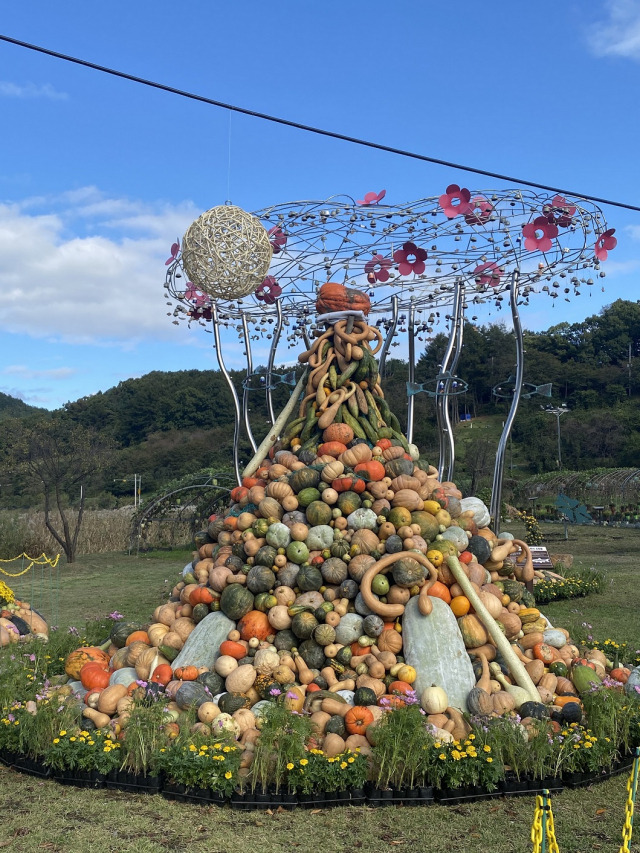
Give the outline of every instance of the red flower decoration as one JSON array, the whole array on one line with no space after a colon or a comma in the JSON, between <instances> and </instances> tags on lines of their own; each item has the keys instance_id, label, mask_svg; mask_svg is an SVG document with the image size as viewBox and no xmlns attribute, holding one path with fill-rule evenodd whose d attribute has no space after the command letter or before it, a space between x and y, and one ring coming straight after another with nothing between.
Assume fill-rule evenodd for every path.
<instances>
[{"instance_id":1,"label":"red flower decoration","mask_svg":"<svg viewBox=\"0 0 640 853\"><path fill-rule=\"evenodd\" d=\"M389 280L389 269L392 265L391 259L385 258L379 254L375 254L365 265L364 269L367 274L368 281L372 284L376 281L385 282Z\"/></svg>"},{"instance_id":2,"label":"red flower decoration","mask_svg":"<svg viewBox=\"0 0 640 853\"><path fill-rule=\"evenodd\" d=\"M549 251L552 247L552 239L558 236L558 227L544 216L539 216L533 222L523 226L522 229L525 240L525 248L529 251L539 250L543 252Z\"/></svg>"},{"instance_id":3,"label":"red flower decoration","mask_svg":"<svg viewBox=\"0 0 640 853\"><path fill-rule=\"evenodd\" d=\"M407 276L413 273L418 275L423 273L425 269L425 261L427 257L427 251L418 247L412 242L405 242L401 249L396 250L393 255L393 259L398 265L398 271L401 276Z\"/></svg>"},{"instance_id":4,"label":"red flower decoration","mask_svg":"<svg viewBox=\"0 0 640 853\"><path fill-rule=\"evenodd\" d=\"M473 273L476 284L480 287L484 287L489 285L496 288L500 283L502 275L502 271L496 263L492 262L486 262L476 267Z\"/></svg>"},{"instance_id":5,"label":"red flower decoration","mask_svg":"<svg viewBox=\"0 0 640 853\"><path fill-rule=\"evenodd\" d=\"M614 249L617 244L617 239L612 235L615 233L615 229L609 229L597 237L595 245L595 255L597 259L603 261L607 260L608 252Z\"/></svg>"},{"instance_id":6,"label":"red flower decoration","mask_svg":"<svg viewBox=\"0 0 640 853\"><path fill-rule=\"evenodd\" d=\"M464 215L473 210L474 205L470 203L470 193L468 189L464 188L461 189L458 185L454 184L448 186L445 193L439 197L439 203L448 219L456 217L458 215Z\"/></svg>"},{"instance_id":7,"label":"red flower decoration","mask_svg":"<svg viewBox=\"0 0 640 853\"><path fill-rule=\"evenodd\" d=\"M209 296L195 288L191 282L187 283L187 288L184 295L185 298L193 302L194 306L198 308L204 305L210 306L211 301Z\"/></svg>"},{"instance_id":8,"label":"red flower decoration","mask_svg":"<svg viewBox=\"0 0 640 853\"><path fill-rule=\"evenodd\" d=\"M483 225L489 220L494 208L492 204L484 197L479 196L471 199L470 212L464 214L465 222L470 225Z\"/></svg>"},{"instance_id":9,"label":"red flower decoration","mask_svg":"<svg viewBox=\"0 0 640 853\"><path fill-rule=\"evenodd\" d=\"M270 243L274 254L278 254L283 249L287 242L287 235L282 230L280 226L276 225L269 229L268 234L270 239Z\"/></svg>"},{"instance_id":10,"label":"red flower decoration","mask_svg":"<svg viewBox=\"0 0 640 853\"><path fill-rule=\"evenodd\" d=\"M267 304L271 305L275 303L276 299L282 294L282 288L277 283L275 277L270 275L265 278L255 291L255 295L258 300L263 301Z\"/></svg>"},{"instance_id":11,"label":"red flower decoration","mask_svg":"<svg viewBox=\"0 0 640 853\"><path fill-rule=\"evenodd\" d=\"M166 260L165 265L169 265L175 261L180 249L180 244L178 239L177 241L173 243L170 250L171 256Z\"/></svg>"},{"instance_id":12,"label":"red flower decoration","mask_svg":"<svg viewBox=\"0 0 640 853\"><path fill-rule=\"evenodd\" d=\"M576 206L572 205L561 195L556 195L551 201L543 206L543 212L550 223L558 225L560 227L569 227L573 221L573 217L577 210Z\"/></svg>"},{"instance_id":13,"label":"red flower decoration","mask_svg":"<svg viewBox=\"0 0 640 853\"><path fill-rule=\"evenodd\" d=\"M360 206L367 205L372 205L377 204L384 198L386 194L386 190L384 189L378 193L371 191L366 193L363 200L357 200L356 204Z\"/></svg>"}]
</instances>

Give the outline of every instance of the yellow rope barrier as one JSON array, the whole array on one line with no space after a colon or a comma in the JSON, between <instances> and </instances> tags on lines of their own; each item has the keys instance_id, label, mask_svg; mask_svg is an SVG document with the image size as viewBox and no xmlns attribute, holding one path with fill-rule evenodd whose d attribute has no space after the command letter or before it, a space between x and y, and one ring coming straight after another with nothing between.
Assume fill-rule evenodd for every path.
<instances>
[{"instance_id":1,"label":"yellow rope barrier","mask_svg":"<svg viewBox=\"0 0 640 853\"><path fill-rule=\"evenodd\" d=\"M533 822L531 832L531 840L533 844L533 853L560 853L555 835L555 830L553 814L548 790L544 790L542 796L537 796Z\"/></svg>"},{"instance_id":2,"label":"yellow rope barrier","mask_svg":"<svg viewBox=\"0 0 640 853\"><path fill-rule=\"evenodd\" d=\"M622 838L623 842L618 853L630 853L630 846L632 837L634 812L638 783L639 758L640 750L636 749L632 770L627 783L627 796L625 814L625 822L622 833Z\"/></svg>"},{"instance_id":3,"label":"yellow rope barrier","mask_svg":"<svg viewBox=\"0 0 640 853\"><path fill-rule=\"evenodd\" d=\"M7 560L3 559L0 559L0 563L8 564L23 559L31 560L29 564L25 569L17 573L11 573L6 571L0 566L0 573L8 577L15 578L19 577L25 574L35 565L48 565L53 568L57 567L60 556L58 553L53 560L49 559L43 552L38 558L31 558L25 553L24 553L16 557Z\"/></svg>"}]
</instances>

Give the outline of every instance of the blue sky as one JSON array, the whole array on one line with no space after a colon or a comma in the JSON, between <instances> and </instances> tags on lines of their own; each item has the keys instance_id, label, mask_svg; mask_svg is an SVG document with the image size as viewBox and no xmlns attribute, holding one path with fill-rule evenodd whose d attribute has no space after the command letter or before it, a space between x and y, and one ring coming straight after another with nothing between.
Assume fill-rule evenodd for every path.
<instances>
[{"instance_id":1,"label":"blue sky","mask_svg":"<svg viewBox=\"0 0 640 853\"><path fill-rule=\"evenodd\" d=\"M107 4L27 1L4 6L1 33L230 103L425 154L598 196L640 204L638 92L640 88L640 0L591 0L584 2L394 2L256 3L111 1ZM453 182L477 191L507 186L490 179L314 136L156 91L0 42L0 390L51 409L148 371L216 367L209 334L170 323L163 295L164 265L171 244L201 212L228 199L250 211L281 201L324 198L343 191L356 197L384 187L392 203L439 195ZM619 242L606 267L605 288L566 303L532 305L522 314L525 327L541 329L563 320L579 321L617 298L637 299L640 262L640 213L603 208Z\"/></svg>"}]
</instances>

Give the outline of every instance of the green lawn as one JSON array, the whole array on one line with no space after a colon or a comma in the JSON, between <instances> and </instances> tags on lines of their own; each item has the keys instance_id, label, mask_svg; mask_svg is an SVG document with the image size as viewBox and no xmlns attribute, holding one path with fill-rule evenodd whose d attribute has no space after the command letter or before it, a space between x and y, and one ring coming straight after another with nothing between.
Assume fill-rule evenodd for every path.
<instances>
[{"instance_id":1,"label":"green lawn","mask_svg":"<svg viewBox=\"0 0 640 853\"><path fill-rule=\"evenodd\" d=\"M254 853L258 848L271 853L282 851L358 850L364 853L398 849L430 851L511 853L531 850L529 836L534 806L533 797L502 799L454 807L322 810L275 814L265 812L245 813L171 803L159 797L144 797L118 792L78 790L40 781L0 768L0 846L21 853L43 850L58 853L83 853L90 850L105 853L164 853L187 850L191 853ZM543 611L554 623L585 636L589 631L597 639L613 638L640 646L640 585L637 580L640 559L640 531L605 528L570 528L567 543L561 526L541 525L550 552L572 553L577 567L594 566L606 572L605 594L545 605ZM60 566L60 626L82 625L87 618L102 617L116 609L131 619L148 620L155 605L165 598L191 551L173 551L135 557L124 554L106 554L83 558L71 566ZM619 850L624 817L626 776L621 776L589 789L564 792L553 799L557 836L561 853L584 853L591 850L612 853ZM640 824L632 849L640 848Z\"/></svg>"}]
</instances>

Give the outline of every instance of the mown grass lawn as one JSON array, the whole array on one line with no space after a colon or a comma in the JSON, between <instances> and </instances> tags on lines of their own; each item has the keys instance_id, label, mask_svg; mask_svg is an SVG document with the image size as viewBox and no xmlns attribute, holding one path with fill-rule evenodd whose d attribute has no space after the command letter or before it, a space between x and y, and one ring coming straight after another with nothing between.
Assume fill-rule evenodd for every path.
<instances>
[{"instance_id":1,"label":"mown grass lawn","mask_svg":"<svg viewBox=\"0 0 640 853\"><path fill-rule=\"evenodd\" d=\"M19 853L33 853L40 850L56 853L125 853L169 853L176 850L192 853L243 853L291 851L358 850L365 853L396 849L457 853L517 853L532 850L529 836L535 802L533 797L507 798L447 808L439 806L379 809L355 808L284 813L239 813L226 808L203 808L119 792L79 790L37 780L0 768L0 846ZM552 553L572 553L575 567L597 567L607 574L604 594L548 604L542 608L551 621L581 636L625 641L640 649L640 531L593 527L569 529L569 541L565 541L562 526L542 525L546 543ZM148 620L153 609L167 594L192 552L186 550L145 555L105 554L81 558L76 564L61 568L60 626L82 625L86 619L101 618L115 609L134 620ZM624 817L626 776L620 776L592 788L561 793L553 798L557 837L561 853L612 852L619 851ZM640 845L640 825L633 846Z\"/></svg>"}]
</instances>

